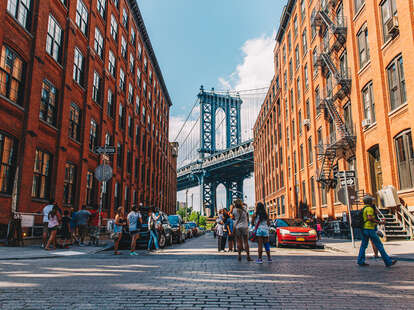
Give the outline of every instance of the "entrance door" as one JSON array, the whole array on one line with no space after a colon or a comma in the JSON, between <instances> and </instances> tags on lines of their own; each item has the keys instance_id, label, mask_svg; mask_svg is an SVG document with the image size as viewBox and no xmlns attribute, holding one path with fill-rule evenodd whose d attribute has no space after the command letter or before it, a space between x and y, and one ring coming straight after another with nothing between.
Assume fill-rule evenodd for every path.
<instances>
[{"instance_id":1,"label":"entrance door","mask_svg":"<svg viewBox=\"0 0 414 310\"><path fill-rule=\"evenodd\" d=\"M381 189L383 185L382 170L381 166L380 153L378 145L373 147L368 151L369 157L370 172L371 180L371 190L373 195L374 195Z\"/></svg>"}]
</instances>

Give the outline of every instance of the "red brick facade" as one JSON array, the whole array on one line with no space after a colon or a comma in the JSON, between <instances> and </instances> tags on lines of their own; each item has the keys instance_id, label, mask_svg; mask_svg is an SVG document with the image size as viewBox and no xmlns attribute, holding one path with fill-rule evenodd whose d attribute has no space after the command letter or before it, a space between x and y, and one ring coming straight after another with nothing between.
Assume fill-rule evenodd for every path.
<instances>
[{"instance_id":1,"label":"red brick facade","mask_svg":"<svg viewBox=\"0 0 414 310\"><path fill-rule=\"evenodd\" d=\"M78 208L82 204L99 204L100 186L91 173L104 159L94 152L94 147L107 143L116 147L118 152L109 158L115 175L108 184L103 206L107 216L112 216L115 207L141 203L157 206L168 213L175 213L176 191L176 155L168 140L169 109L171 101L137 4L135 0L70 0L32 0L28 9L22 1L6 0L0 2L0 18L2 25L0 32L0 153L2 157L0 183L0 223L7 223L11 213L14 195L16 199L16 210L20 212L39 212L49 199L55 199L60 206ZM109 64L113 59L110 54L115 58L113 75ZM113 35L114 26L116 20L117 34ZM97 28L102 37L100 41Z\"/></svg>"},{"instance_id":2,"label":"red brick facade","mask_svg":"<svg viewBox=\"0 0 414 310\"><path fill-rule=\"evenodd\" d=\"M341 89L336 77L329 76L329 70L322 72L320 63L322 51L329 56L341 76L346 73L351 84L350 94L335 97L335 105L349 131L356 136L355 152L337 153L338 161L334 163L338 170L357 170L358 188L374 194L384 186L391 185L397 189L398 193L410 206L414 206L414 155L412 139L414 105L411 101L414 90L413 81L409 78L414 70L412 55L414 51L414 5L413 1L377 0L327 1L289 0L283 14L277 36L274 57L275 76L254 128L255 138L255 160L264 165L256 177L256 196L263 201L262 185L265 189L265 201L273 217L290 217L301 216L311 213L321 218L341 216L347 208L337 200L337 188L324 192L317 182L321 167L321 152L340 131L318 107L323 99L330 98L330 93L337 94ZM345 42L340 43L327 26L322 32L320 27L313 26L316 13L323 9L336 26L346 27ZM300 202L306 204L306 210L300 208ZM264 172L264 186L261 176Z\"/></svg>"}]
</instances>

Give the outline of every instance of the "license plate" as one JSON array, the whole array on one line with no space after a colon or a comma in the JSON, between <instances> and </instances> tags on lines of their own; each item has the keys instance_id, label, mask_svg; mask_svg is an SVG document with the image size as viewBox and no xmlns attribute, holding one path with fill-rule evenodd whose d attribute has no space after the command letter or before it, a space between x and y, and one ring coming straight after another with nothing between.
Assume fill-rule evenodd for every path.
<instances>
[{"instance_id":1,"label":"license plate","mask_svg":"<svg viewBox=\"0 0 414 310\"><path fill-rule=\"evenodd\" d=\"M305 238L296 238L296 241L305 241Z\"/></svg>"}]
</instances>

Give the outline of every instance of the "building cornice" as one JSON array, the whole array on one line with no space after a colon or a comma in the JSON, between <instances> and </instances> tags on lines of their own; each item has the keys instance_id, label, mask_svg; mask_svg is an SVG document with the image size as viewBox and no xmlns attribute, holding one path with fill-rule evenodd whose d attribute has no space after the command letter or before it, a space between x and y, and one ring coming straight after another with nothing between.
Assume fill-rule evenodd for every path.
<instances>
[{"instance_id":1,"label":"building cornice","mask_svg":"<svg viewBox=\"0 0 414 310\"><path fill-rule=\"evenodd\" d=\"M296 3L296 0L288 0L288 4L284 7L280 21L280 23L278 31L276 36L276 40L280 43L282 40L287 26L291 16L291 14Z\"/></svg>"}]
</instances>

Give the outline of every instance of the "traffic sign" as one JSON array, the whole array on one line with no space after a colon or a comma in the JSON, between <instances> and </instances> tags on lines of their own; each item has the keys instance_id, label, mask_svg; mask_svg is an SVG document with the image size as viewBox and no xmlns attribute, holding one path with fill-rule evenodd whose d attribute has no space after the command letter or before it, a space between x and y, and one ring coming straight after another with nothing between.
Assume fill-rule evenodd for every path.
<instances>
[{"instance_id":1,"label":"traffic sign","mask_svg":"<svg viewBox=\"0 0 414 310\"><path fill-rule=\"evenodd\" d=\"M344 187L346 186L344 185L351 186L355 185L355 178L351 177L353 178L342 179L340 181L341 186Z\"/></svg>"},{"instance_id":2,"label":"traffic sign","mask_svg":"<svg viewBox=\"0 0 414 310\"><path fill-rule=\"evenodd\" d=\"M353 178L357 175L356 174L354 170L349 170L351 171L338 171L334 172L334 177L337 178Z\"/></svg>"},{"instance_id":3,"label":"traffic sign","mask_svg":"<svg viewBox=\"0 0 414 310\"><path fill-rule=\"evenodd\" d=\"M112 178L113 174L113 170L112 170L111 166L104 164L100 165L95 169L95 177L98 181L102 182L104 181L108 181Z\"/></svg>"},{"instance_id":4,"label":"traffic sign","mask_svg":"<svg viewBox=\"0 0 414 310\"><path fill-rule=\"evenodd\" d=\"M99 146L95 148L95 152L99 154L114 154L116 152L116 148L112 146Z\"/></svg>"}]
</instances>

